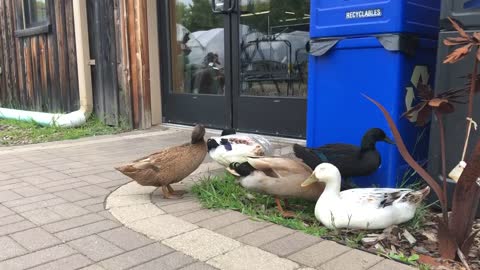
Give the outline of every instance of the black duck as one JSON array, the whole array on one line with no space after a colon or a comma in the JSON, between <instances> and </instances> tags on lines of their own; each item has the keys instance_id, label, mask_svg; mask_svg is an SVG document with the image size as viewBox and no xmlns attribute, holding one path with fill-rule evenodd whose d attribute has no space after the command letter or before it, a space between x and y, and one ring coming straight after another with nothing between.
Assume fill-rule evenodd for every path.
<instances>
[{"instance_id":1,"label":"black duck","mask_svg":"<svg viewBox=\"0 0 480 270\"><path fill-rule=\"evenodd\" d=\"M319 164L329 162L339 169L342 178L365 176L371 175L377 170L381 163L381 157L376 148L376 143L382 141L391 144L396 144L389 138L388 138L383 130L378 128L372 128L366 132L362 139L360 147L354 145L341 143L329 144L316 148L309 148L296 144L293 147L295 156L302 159L313 171Z\"/></svg>"}]
</instances>

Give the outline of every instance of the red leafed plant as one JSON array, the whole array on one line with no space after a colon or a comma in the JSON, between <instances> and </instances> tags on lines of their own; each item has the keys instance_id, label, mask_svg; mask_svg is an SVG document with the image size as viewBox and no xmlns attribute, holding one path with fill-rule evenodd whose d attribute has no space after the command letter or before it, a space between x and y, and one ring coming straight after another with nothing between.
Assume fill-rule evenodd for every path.
<instances>
[{"instance_id":1,"label":"red leafed plant","mask_svg":"<svg viewBox=\"0 0 480 270\"><path fill-rule=\"evenodd\" d=\"M444 40L446 46L455 47L454 51L445 58L444 63L449 64L455 63L473 54L474 62L471 73L464 76L468 81L467 88L447 91L435 96L431 88L422 82L417 85L417 90L420 101L416 106L404 113L404 117L411 118L417 113L417 125L425 125L433 113L438 121L438 127L440 135L440 140L443 182L441 186L424 168L421 167L413 158L408 151L398 130L390 114L380 103L369 97L364 96L375 104L383 113L391 129L401 155L412 168L423 178L436 194L439 199L442 211L442 218L438 220L438 231L439 251L441 256L446 259L459 259L468 267L464 254L468 254L472 246L474 238L480 231L474 231L473 226L480 196L480 140L478 141L470 158L456 185L452 202L452 212L448 216L447 199L447 180L445 150L445 143L443 119L444 115L455 111L455 105L465 103L462 98L468 96L467 127L467 137L470 130L473 110L473 100L475 93L479 91L480 76L478 72L478 66L480 59L480 33L469 34L463 30L461 26L453 20L449 18L459 37L451 37ZM464 149L468 147L468 136L465 141Z\"/></svg>"}]
</instances>

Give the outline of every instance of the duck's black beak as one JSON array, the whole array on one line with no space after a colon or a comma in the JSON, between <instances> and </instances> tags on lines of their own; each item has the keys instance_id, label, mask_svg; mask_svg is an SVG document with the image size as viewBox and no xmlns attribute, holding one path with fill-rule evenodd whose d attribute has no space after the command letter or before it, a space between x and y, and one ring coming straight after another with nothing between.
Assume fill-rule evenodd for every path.
<instances>
[{"instance_id":1,"label":"duck's black beak","mask_svg":"<svg viewBox=\"0 0 480 270\"><path fill-rule=\"evenodd\" d=\"M387 137L385 137L383 141L390 144L395 145L396 143L394 141Z\"/></svg>"}]
</instances>

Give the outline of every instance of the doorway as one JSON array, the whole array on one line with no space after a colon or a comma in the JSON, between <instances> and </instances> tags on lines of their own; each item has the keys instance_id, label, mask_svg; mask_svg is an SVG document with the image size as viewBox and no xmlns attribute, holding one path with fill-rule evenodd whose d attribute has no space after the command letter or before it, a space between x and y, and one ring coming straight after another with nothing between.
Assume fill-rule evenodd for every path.
<instances>
[{"instance_id":1,"label":"doorway","mask_svg":"<svg viewBox=\"0 0 480 270\"><path fill-rule=\"evenodd\" d=\"M240 131L300 138L305 138L308 65L308 56L305 47L309 39L310 1L280 0L170 0L159 6L161 47L162 70L164 122L170 123L191 124L200 123L213 128L234 128Z\"/></svg>"}]
</instances>

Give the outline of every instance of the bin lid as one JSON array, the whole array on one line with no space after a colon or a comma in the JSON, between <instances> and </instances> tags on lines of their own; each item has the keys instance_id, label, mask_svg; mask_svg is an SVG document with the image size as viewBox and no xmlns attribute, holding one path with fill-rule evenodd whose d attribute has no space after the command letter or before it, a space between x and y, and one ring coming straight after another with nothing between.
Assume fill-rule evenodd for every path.
<instances>
[{"instance_id":1,"label":"bin lid","mask_svg":"<svg viewBox=\"0 0 480 270\"><path fill-rule=\"evenodd\" d=\"M310 40L307 49L312 56L321 56L333 49L339 50L344 49L369 48L378 48L382 47L389 51L396 51L402 52L408 55L414 55L417 49L436 49L438 40L425 38L418 38L417 36L405 34L382 34L380 35L350 38L339 37L335 38L322 38Z\"/></svg>"}]
</instances>

